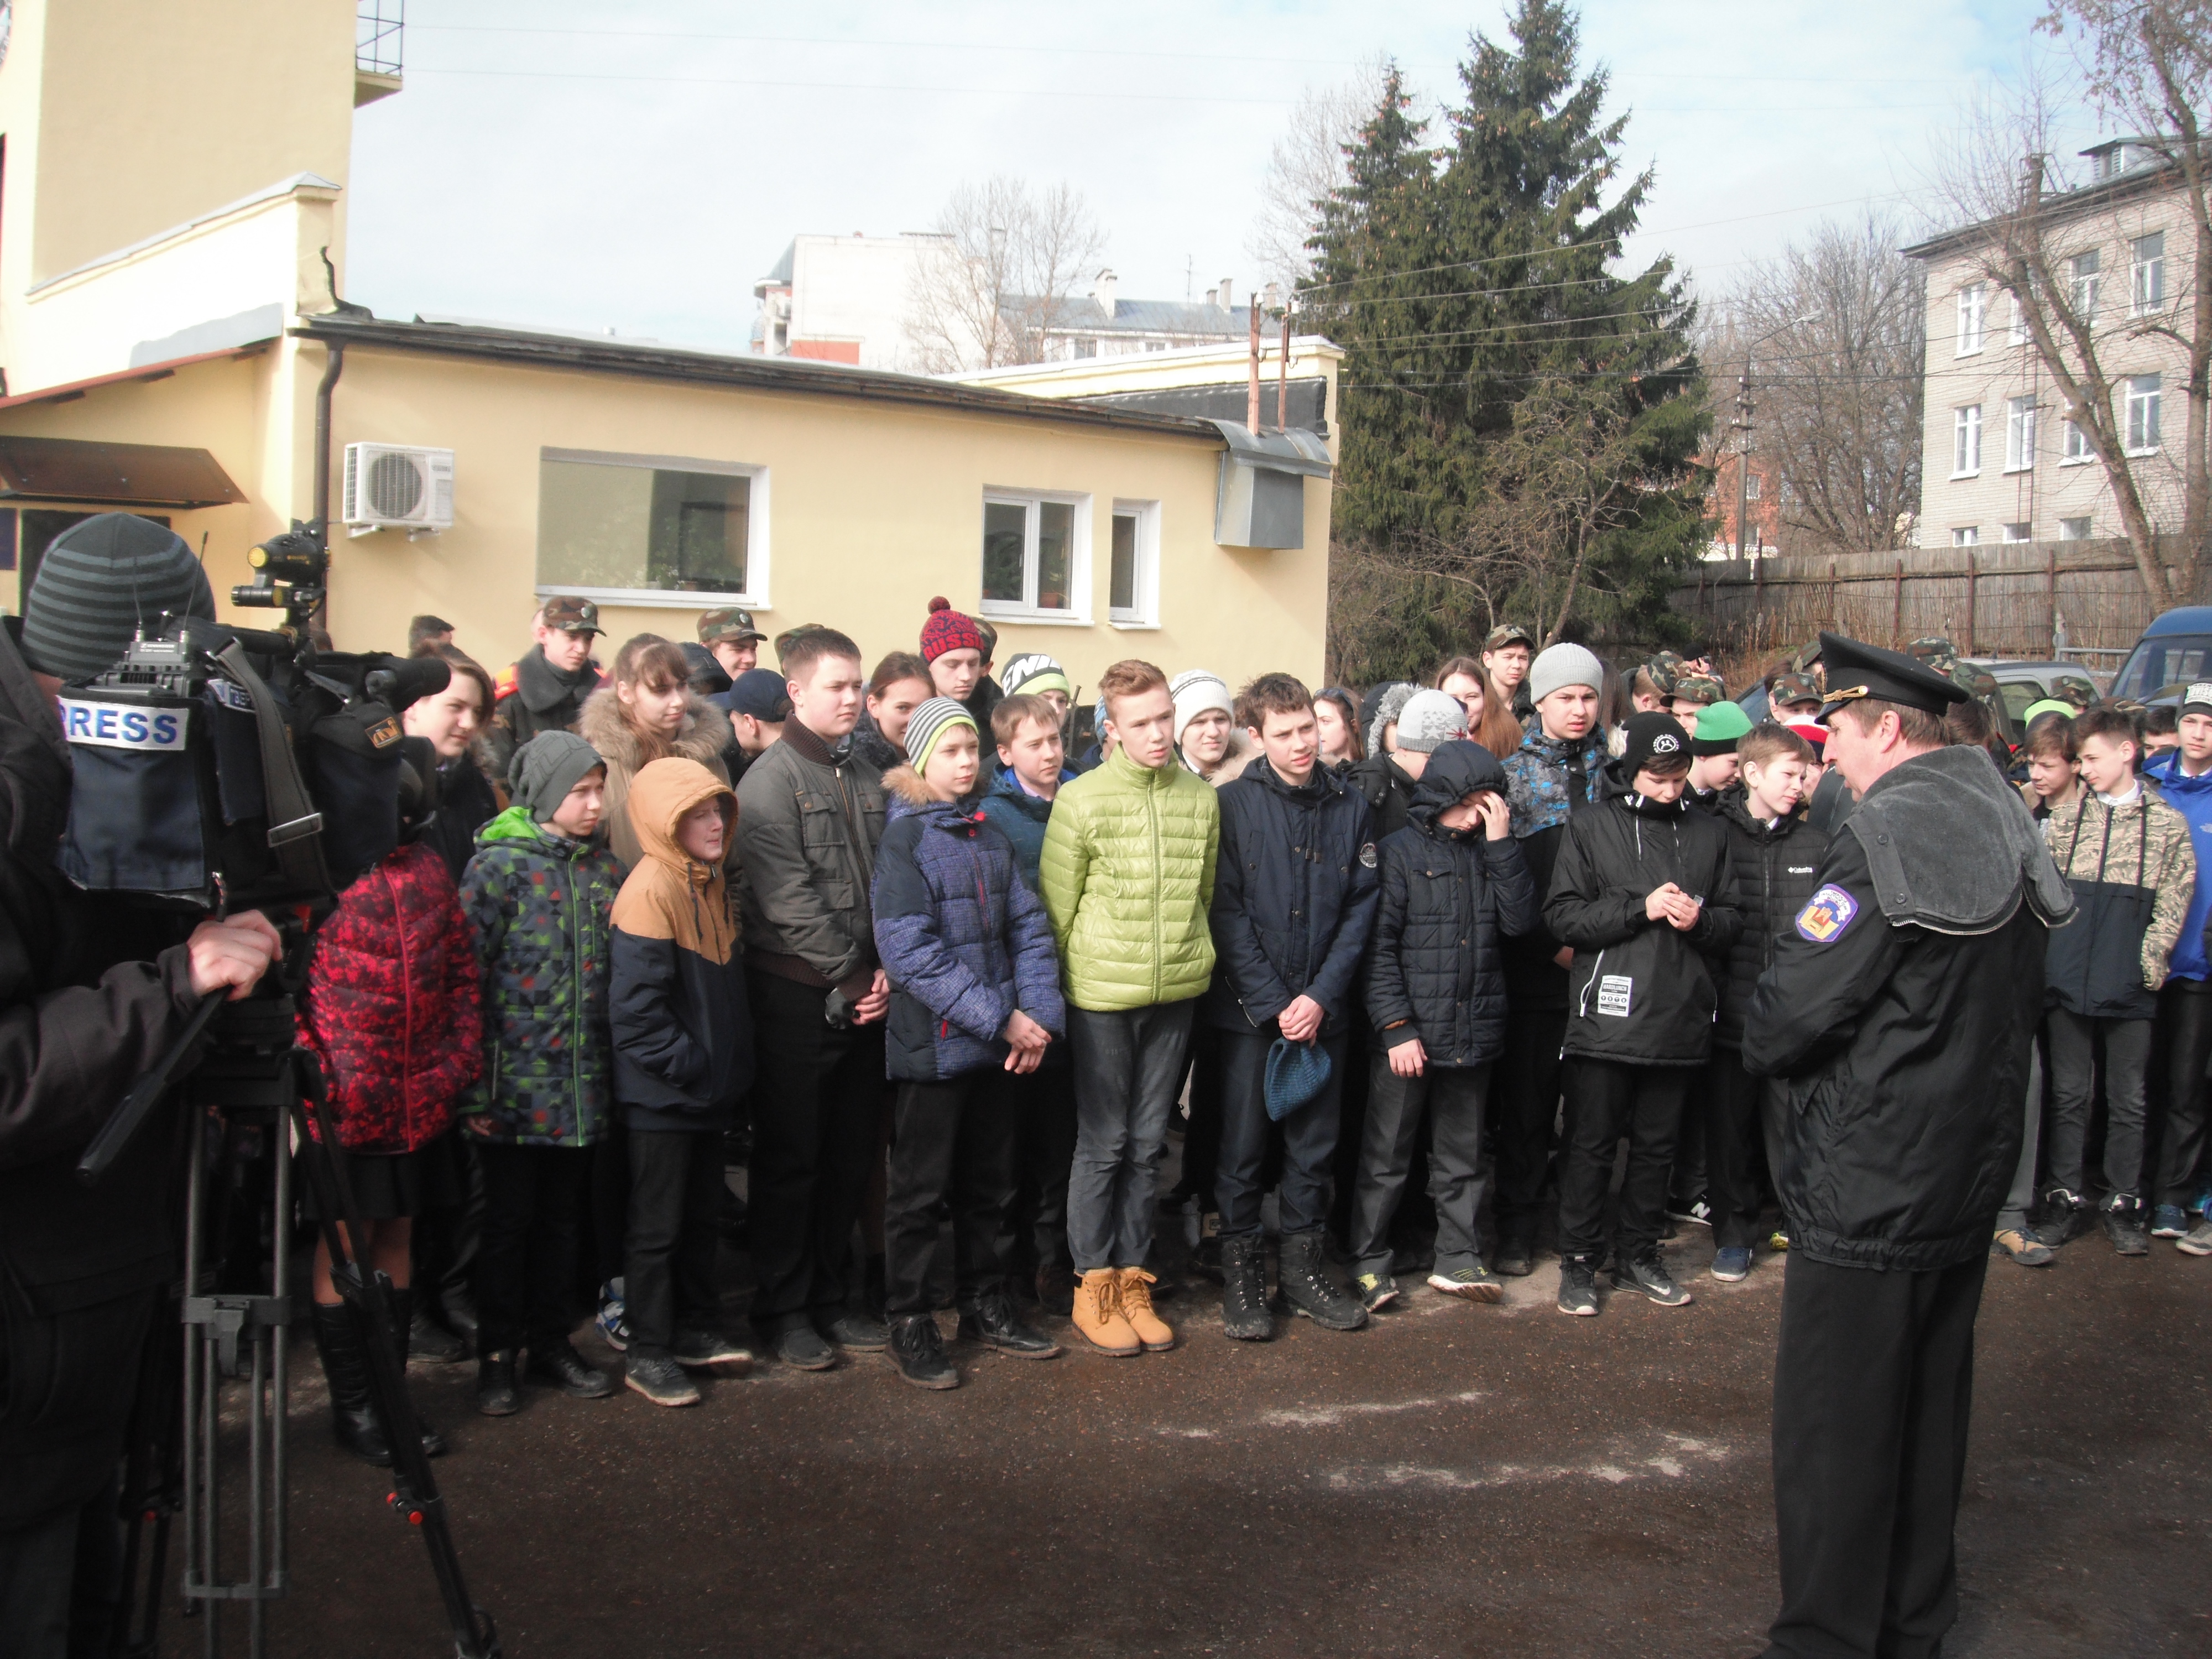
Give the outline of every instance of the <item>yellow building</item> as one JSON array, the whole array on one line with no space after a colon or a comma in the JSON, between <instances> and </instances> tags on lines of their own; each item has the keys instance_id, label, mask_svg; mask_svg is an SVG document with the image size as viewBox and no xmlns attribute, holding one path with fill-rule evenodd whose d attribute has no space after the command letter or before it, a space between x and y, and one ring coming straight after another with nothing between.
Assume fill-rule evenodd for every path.
<instances>
[{"instance_id":1,"label":"yellow building","mask_svg":"<svg viewBox=\"0 0 2212 1659\"><path fill-rule=\"evenodd\" d=\"M456 623L460 644L495 667L527 647L530 612L550 592L593 596L615 640L645 629L684 639L702 609L747 605L770 635L806 621L840 626L873 655L914 646L933 594L994 622L1000 659L1049 651L1085 685L1123 655L1241 678L1273 668L1317 677L1322 662L1331 457L1310 431L1249 433L1238 422L1040 392L500 326L379 319L341 304L352 107L398 89L388 60L358 62L346 0L234 0L213 14L97 0L19 0L0 82L0 368L1 555L26 585L46 543L78 514L118 507L165 519L204 554L218 595L248 579L247 547L295 520L318 519L319 459L326 465L333 561L328 625L341 648L403 648L409 617L428 611ZM146 114L95 122L92 105Z\"/></svg>"}]
</instances>

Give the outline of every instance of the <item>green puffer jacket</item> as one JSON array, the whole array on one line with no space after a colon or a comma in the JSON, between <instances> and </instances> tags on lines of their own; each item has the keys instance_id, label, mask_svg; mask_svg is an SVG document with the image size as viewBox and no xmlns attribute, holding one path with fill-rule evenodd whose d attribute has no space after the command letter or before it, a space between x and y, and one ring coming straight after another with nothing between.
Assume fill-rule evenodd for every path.
<instances>
[{"instance_id":1,"label":"green puffer jacket","mask_svg":"<svg viewBox=\"0 0 2212 1659\"><path fill-rule=\"evenodd\" d=\"M609 917L623 878L621 866L601 839L578 842L534 822L526 808L515 805L485 824L461 884L461 903L474 932L482 975L483 1073L458 1104L465 1131L500 1144L582 1147L605 1138L612 1109L609 993L611 966Z\"/></svg>"},{"instance_id":2,"label":"green puffer jacket","mask_svg":"<svg viewBox=\"0 0 2212 1659\"><path fill-rule=\"evenodd\" d=\"M1040 864L1040 888L1055 933L1069 1001L1089 1012L1118 1012L1199 997L1206 990L1216 958L1207 920L1214 887L1219 829L1219 802L1213 788L1177 763L1156 770L1138 766L1118 749L1102 765L1062 787L1048 827Z\"/></svg>"}]
</instances>

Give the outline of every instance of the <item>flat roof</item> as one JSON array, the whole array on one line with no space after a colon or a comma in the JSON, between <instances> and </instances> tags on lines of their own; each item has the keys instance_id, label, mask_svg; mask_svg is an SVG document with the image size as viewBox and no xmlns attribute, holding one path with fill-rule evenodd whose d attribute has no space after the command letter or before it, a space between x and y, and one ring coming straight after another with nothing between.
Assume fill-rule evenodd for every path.
<instances>
[{"instance_id":1,"label":"flat roof","mask_svg":"<svg viewBox=\"0 0 2212 1659\"><path fill-rule=\"evenodd\" d=\"M1219 447L1225 441L1216 424L1205 419L1073 402L848 365L762 355L720 353L471 324L410 322L331 314L301 317L289 331L294 337L548 368L619 374L691 384L889 403L965 413L1108 428L1157 436L1198 439Z\"/></svg>"}]
</instances>

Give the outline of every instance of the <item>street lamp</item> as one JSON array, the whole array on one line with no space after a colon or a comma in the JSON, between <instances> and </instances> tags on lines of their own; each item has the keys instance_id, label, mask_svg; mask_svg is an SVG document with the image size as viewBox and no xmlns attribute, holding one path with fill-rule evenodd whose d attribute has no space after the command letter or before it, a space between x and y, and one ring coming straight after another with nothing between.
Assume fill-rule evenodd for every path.
<instances>
[{"instance_id":1,"label":"street lamp","mask_svg":"<svg viewBox=\"0 0 2212 1659\"><path fill-rule=\"evenodd\" d=\"M1739 501L1735 541L1738 557L1744 556L1744 538L1747 517L1747 492L1753 404L1750 395L1753 354L1757 348L1787 330L1820 321L1819 313L1810 313L1787 319L1747 345L1744 369L1739 383L1736 420L1731 423L1731 429L1739 432Z\"/></svg>"}]
</instances>

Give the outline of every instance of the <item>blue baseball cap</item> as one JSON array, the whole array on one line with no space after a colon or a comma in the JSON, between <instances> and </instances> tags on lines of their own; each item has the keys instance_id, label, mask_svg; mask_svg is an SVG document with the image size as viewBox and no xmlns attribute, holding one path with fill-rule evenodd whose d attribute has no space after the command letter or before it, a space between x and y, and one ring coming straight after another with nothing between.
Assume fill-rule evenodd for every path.
<instances>
[{"instance_id":1,"label":"blue baseball cap","mask_svg":"<svg viewBox=\"0 0 2212 1659\"><path fill-rule=\"evenodd\" d=\"M785 678L774 671L755 668L738 676L728 690L707 699L726 714L744 714L764 721L782 722L789 717L793 707Z\"/></svg>"}]
</instances>

